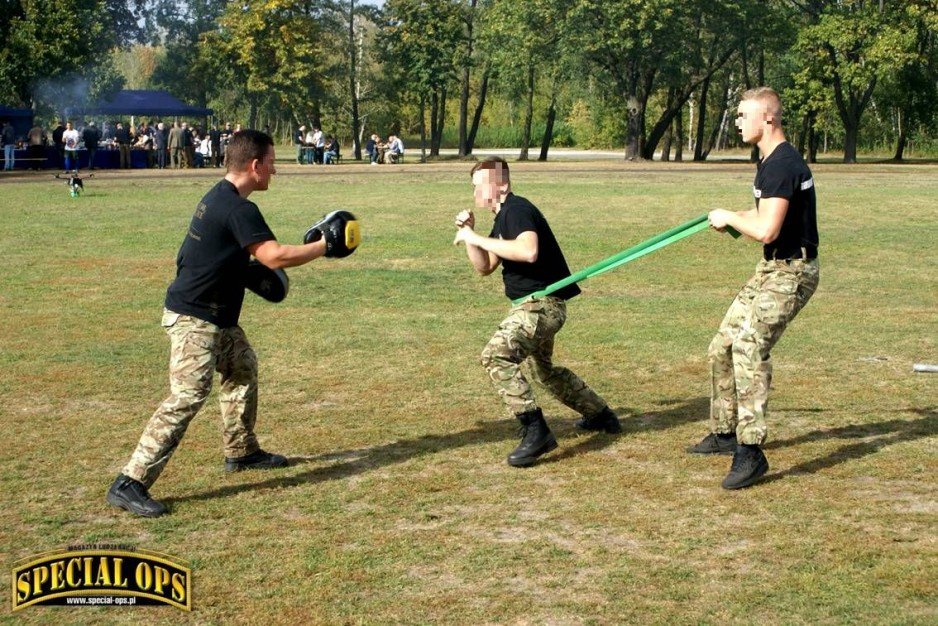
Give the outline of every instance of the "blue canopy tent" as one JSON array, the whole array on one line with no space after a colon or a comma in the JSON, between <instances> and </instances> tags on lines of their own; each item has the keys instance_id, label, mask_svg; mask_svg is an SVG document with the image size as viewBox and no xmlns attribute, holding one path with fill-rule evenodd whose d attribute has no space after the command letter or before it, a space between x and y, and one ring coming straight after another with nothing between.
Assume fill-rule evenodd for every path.
<instances>
[{"instance_id":1,"label":"blue canopy tent","mask_svg":"<svg viewBox=\"0 0 938 626\"><path fill-rule=\"evenodd\" d=\"M34 113L31 109L26 109L12 108L0 105L0 123L10 122L14 126L17 138L24 138L33 125Z\"/></svg>"},{"instance_id":2,"label":"blue canopy tent","mask_svg":"<svg viewBox=\"0 0 938 626\"><path fill-rule=\"evenodd\" d=\"M87 115L116 116L125 115L155 117L207 117L213 115L213 109L192 106L185 104L167 92L160 90L121 90L110 101L84 107L77 107L65 110L68 117Z\"/></svg>"}]
</instances>

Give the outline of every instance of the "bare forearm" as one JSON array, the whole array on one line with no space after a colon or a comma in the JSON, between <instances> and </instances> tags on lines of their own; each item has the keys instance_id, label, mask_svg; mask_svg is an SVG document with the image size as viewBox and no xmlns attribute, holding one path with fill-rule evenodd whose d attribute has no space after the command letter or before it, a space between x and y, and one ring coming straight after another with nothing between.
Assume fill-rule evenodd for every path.
<instances>
[{"instance_id":1,"label":"bare forearm","mask_svg":"<svg viewBox=\"0 0 938 626\"><path fill-rule=\"evenodd\" d=\"M300 245L279 244L275 246L265 245L255 251L256 258L267 267L273 269L300 266L324 255L326 248L325 240L320 240L312 243Z\"/></svg>"},{"instance_id":2,"label":"bare forearm","mask_svg":"<svg viewBox=\"0 0 938 626\"><path fill-rule=\"evenodd\" d=\"M502 259L511 261L531 263L537 260L537 244L536 239L533 243L521 239L505 240L481 236L473 231L466 233L465 240L467 246L473 246L493 254Z\"/></svg>"},{"instance_id":3,"label":"bare forearm","mask_svg":"<svg viewBox=\"0 0 938 626\"><path fill-rule=\"evenodd\" d=\"M475 245L467 244L466 246L467 256L475 271L482 275L488 275L492 273L497 266L492 264L490 254L483 249Z\"/></svg>"}]
</instances>

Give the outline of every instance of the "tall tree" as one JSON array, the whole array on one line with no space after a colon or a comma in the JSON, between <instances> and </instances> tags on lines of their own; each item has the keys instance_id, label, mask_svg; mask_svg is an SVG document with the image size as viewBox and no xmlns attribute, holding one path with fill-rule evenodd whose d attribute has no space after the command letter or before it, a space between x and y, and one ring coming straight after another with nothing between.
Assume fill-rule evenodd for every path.
<instances>
[{"instance_id":1,"label":"tall tree","mask_svg":"<svg viewBox=\"0 0 938 626\"><path fill-rule=\"evenodd\" d=\"M430 99L430 156L438 155L443 132L447 87L455 78L459 43L463 37L459 3L454 0L388 0L385 6L385 22L383 33L385 56L388 65L396 67L408 88L408 95L422 103ZM421 106L421 120L424 114L425 107Z\"/></svg>"},{"instance_id":2,"label":"tall tree","mask_svg":"<svg viewBox=\"0 0 938 626\"><path fill-rule=\"evenodd\" d=\"M315 123L319 123L312 100L321 93L321 74L323 37L320 26L320 15L310 3L304 0L280 0L274 3L263 0L247 0L244 4L229 4L219 23L220 28L217 38L206 38L203 45L222 54L245 79L243 85L249 104L249 124L256 127L258 110L269 98L286 110L313 109Z\"/></svg>"},{"instance_id":3,"label":"tall tree","mask_svg":"<svg viewBox=\"0 0 938 626\"><path fill-rule=\"evenodd\" d=\"M739 38L751 22L761 4L753 0L576 0L568 18L576 27L567 31L579 33L576 42L591 65L601 73L611 92L623 102L627 109L625 159L651 158L655 148L674 118L701 83L723 67L737 50ZM646 111L648 100L661 84L676 80L681 84L646 138Z\"/></svg>"},{"instance_id":4,"label":"tall tree","mask_svg":"<svg viewBox=\"0 0 938 626\"><path fill-rule=\"evenodd\" d=\"M800 31L798 45L804 64L814 69L833 90L835 104L845 132L843 162L856 163L858 137L863 117L879 80L902 67L914 56L914 32L903 29L901 22L901 2L880 0L805 0L797 4L805 11L810 23Z\"/></svg>"},{"instance_id":5,"label":"tall tree","mask_svg":"<svg viewBox=\"0 0 938 626\"><path fill-rule=\"evenodd\" d=\"M98 62L115 42L114 35L105 28L107 18L104 2L100 0L21 0L17 2L6 2L0 24L0 92L5 100L13 104L34 107L44 104L53 107L62 113L65 106L78 105L96 95L92 88L96 83L102 86L113 83L110 79L104 81L96 80L103 76L114 76L106 67L102 68Z\"/></svg>"},{"instance_id":6,"label":"tall tree","mask_svg":"<svg viewBox=\"0 0 938 626\"><path fill-rule=\"evenodd\" d=\"M505 92L512 94L520 92L525 102L519 160L527 160L532 139L535 91L542 73L548 81L552 91L548 117L556 117L556 90L560 81L558 69L561 65L560 26L566 4L564 0L527 0L521 3L510 0L493 0L488 8L482 36L482 44L487 51L492 63L498 67L500 79L509 84ZM546 150L541 150L546 160Z\"/></svg>"}]
</instances>

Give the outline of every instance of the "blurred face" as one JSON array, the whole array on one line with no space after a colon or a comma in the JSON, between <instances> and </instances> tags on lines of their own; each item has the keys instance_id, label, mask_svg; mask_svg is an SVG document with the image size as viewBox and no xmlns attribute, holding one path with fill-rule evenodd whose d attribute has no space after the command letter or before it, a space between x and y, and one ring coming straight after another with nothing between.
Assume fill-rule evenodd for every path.
<instances>
[{"instance_id":1,"label":"blurred face","mask_svg":"<svg viewBox=\"0 0 938 626\"><path fill-rule=\"evenodd\" d=\"M257 183L257 190L262 191L266 191L269 187L271 177L276 173L275 160L275 151L273 146L269 146L268 151L263 159L255 162L254 176Z\"/></svg>"},{"instance_id":2,"label":"blurred face","mask_svg":"<svg viewBox=\"0 0 938 626\"><path fill-rule=\"evenodd\" d=\"M72 130L73 128L73 126L71 122L68 122L66 125L67 130Z\"/></svg>"},{"instance_id":3,"label":"blurred face","mask_svg":"<svg viewBox=\"0 0 938 626\"><path fill-rule=\"evenodd\" d=\"M508 178L503 169L481 169L472 174L472 183L474 187L474 200L477 208L488 208L494 212L498 210L499 206L507 195L509 186Z\"/></svg>"},{"instance_id":4,"label":"blurred face","mask_svg":"<svg viewBox=\"0 0 938 626\"><path fill-rule=\"evenodd\" d=\"M745 100L739 104L737 112L736 126L744 143L757 144L761 139L768 125L774 119L767 102L756 100Z\"/></svg>"}]
</instances>

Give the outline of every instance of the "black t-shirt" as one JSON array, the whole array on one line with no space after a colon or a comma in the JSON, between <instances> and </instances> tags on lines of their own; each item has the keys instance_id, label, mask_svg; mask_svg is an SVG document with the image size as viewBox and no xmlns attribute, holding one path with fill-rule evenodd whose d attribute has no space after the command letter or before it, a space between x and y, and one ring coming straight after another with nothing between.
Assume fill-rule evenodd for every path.
<instances>
[{"instance_id":1,"label":"black t-shirt","mask_svg":"<svg viewBox=\"0 0 938 626\"><path fill-rule=\"evenodd\" d=\"M177 276L166 292L165 306L172 311L205 320L223 328L237 325L244 297L246 270L250 256L245 248L252 244L276 239L256 205L247 199L240 196L232 183L223 179L199 201L177 258Z\"/></svg>"},{"instance_id":2,"label":"black t-shirt","mask_svg":"<svg viewBox=\"0 0 938 626\"><path fill-rule=\"evenodd\" d=\"M775 148L769 156L758 163L753 190L757 209L761 198L778 197L788 199L789 205L778 237L772 243L764 245L764 258L768 259L777 258L781 259L801 256L801 248L805 246L809 258L816 257L819 240L816 216L816 197L812 173L796 149L789 142L784 142Z\"/></svg>"},{"instance_id":3,"label":"black t-shirt","mask_svg":"<svg viewBox=\"0 0 938 626\"><path fill-rule=\"evenodd\" d=\"M505 294L512 300L524 297L549 285L570 276L570 272L560 248L546 220L540 211L526 199L510 193L495 218L490 237L506 240L515 240L522 232L533 231L538 235L538 256L534 263L521 262L502 259L502 274L505 286ZM570 299L579 294L581 290L576 284L572 284L550 295L564 299Z\"/></svg>"}]
</instances>

